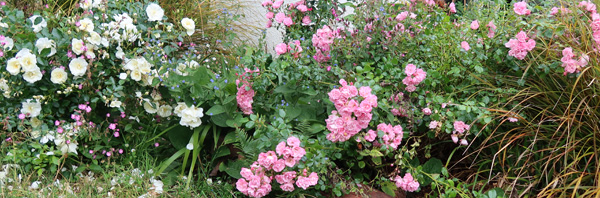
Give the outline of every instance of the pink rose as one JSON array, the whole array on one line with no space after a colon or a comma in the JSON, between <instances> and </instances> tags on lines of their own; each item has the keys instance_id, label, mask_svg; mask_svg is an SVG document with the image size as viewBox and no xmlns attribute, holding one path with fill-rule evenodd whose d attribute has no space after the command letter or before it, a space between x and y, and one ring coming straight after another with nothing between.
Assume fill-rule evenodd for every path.
<instances>
[{"instance_id":1,"label":"pink rose","mask_svg":"<svg viewBox=\"0 0 600 198\"><path fill-rule=\"evenodd\" d=\"M285 17L283 21L284 25L286 25L288 27L292 25L293 23L293 21L291 17Z\"/></svg>"},{"instance_id":2,"label":"pink rose","mask_svg":"<svg viewBox=\"0 0 600 198\"><path fill-rule=\"evenodd\" d=\"M286 17L285 14L280 12L281 13L278 13L275 15L275 19L278 23L282 23Z\"/></svg>"},{"instance_id":3,"label":"pink rose","mask_svg":"<svg viewBox=\"0 0 600 198\"><path fill-rule=\"evenodd\" d=\"M270 0L265 0L262 2L262 6L272 5L274 3Z\"/></svg>"},{"instance_id":4,"label":"pink rose","mask_svg":"<svg viewBox=\"0 0 600 198\"><path fill-rule=\"evenodd\" d=\"M287 45L285 43L281 43L277 45L276 44L275 50L278 55L281 55L286 53L287 51Z\"/></svg>"},{"instance_id":5,"label":"pink rose","mask_svg":"<svg viewBox=\"0 0 600 198\"><path fill-rule=\"evenodd\" d=\"M268 19L272 19L274 17L274 13L273 12L269 12L266 14L266 18Z\"/></svg>"},{"instance_id":6,"label":"pink rose","mask_svg":"<svg viewBox=\"0 0 600 198\"><path fill-rule=\"evenodd\" d=\"M283 0L279 0L273 3L273 8L277 9L281 7L284 2Z\"/></svg>"},{"instance_id":7,"label":"pink rose","mask_svg":"<svg viewBox=\"0 0 600 198\"><path fill-rule=\"evenodd\" d=\"M456 13L457 12L456 9L454 2L452 2L451 4L450 2L449 8L451 13Z\"/></svg>"},{"instance_id":8,"label":"pink rose","mask_svg":"<svg viewBox=\"0 0 600 198\"><path fill-rule=\"evenodd\" d=\"M292 147L299 147L300 145L300 141L297 137L291 136L289 138L288 136L287 143L288 145Z\"/></svg>"},{"instance_id":9,"label":"pink rose","mask_svg":"<svg viewBox=\"0 0 600 198\"><path fill-rule=\"evenodd\" d=\"M475 30L479 28L479 22L476 20L472 21L472 22L470 26L471 29Z\"/></svg>"},{"instance_id":10,"label":"pink rose","mask_svg":"<svg viewBox=\"0 0 600 198\"><path fill-rule=\"evenodd\" d=\"M461 43L461 47L466 51L469 51L470 50L470 46L469 45L466 41L462 41Z\"/></svg>"},{"instance_id":11,"label":"pink rose","mask_svg":"<svg viewBox=\"0 0 600 198\"><path fill-rule=\"evenodd\" d=\"M531 14L531 11L527 9L527 3L523 1L520 2L516 3L515 3L513 8L514 12L518 15L527 15Z\"/></svg>"},{"instance_id":12,"label":"pink rose","mask_svg":"<svg viewBox=\"0 0 600 198\"><path fill-rule=\"evenodd\" d=\"M429 108L426 108L422 109L422 112L426 115L431 115L432 113L431 109Z\"/></svg>"},{"instance_id":13,"label":"pink rose","mask_svg":"<svg viewBox=\"0 0 600 198\"><path fill-rule=\"evenodd\" d=\"M306 5L299 5L295 8L302 12L306 12L308 9Z\"/></svg>"},{"instance_id":14,"label":"pink rose","mask_svg":"<svg viewBox=\"0 0 600 198\"><path fill-rule=\"evenodd\" d=\"M308 25L312 22L309 16L307 15L303 17L302 22L303 25Z\"/></svg>"}]
</instances>

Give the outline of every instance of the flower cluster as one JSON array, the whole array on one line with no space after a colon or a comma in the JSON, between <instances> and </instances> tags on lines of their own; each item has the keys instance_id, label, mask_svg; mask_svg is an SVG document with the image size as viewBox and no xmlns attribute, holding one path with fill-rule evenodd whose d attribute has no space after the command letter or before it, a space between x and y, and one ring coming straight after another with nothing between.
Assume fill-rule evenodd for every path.
<instances>
[{"instance_id":1,"label":"flower cluster","mask_svg":"<svg viewBox=\"0 0 600 198\"><path fill-rule=\"evenodd\" d=\"M296 185L301 188L306 190L308 187L316 185L318 181L318 175L314 172L309 174L306 168L300 175L295 171L290 171L282 172L286 166L292 168L306 153L304 148L300 147L300 140L296 137L291 136L284 142L280 142L277 146L275 151L268 151L260 154L257 160L249 168L242 168L240 173L243 177L238 180L235 187L241 192L250 197L262 197L267 195L271 190L271 181L274 175L275 180L279 183L282 190L285 191L291 192L295 189L294 185L294 179L296 179ZM275 175L276 173L283 172L281 174ZM282 159L277 159L279 155Z\"/></svg>"},{"instance_id":2,"label":"flower cluster","mask_svg":"<svg viewBox=\"0 0 600 198\"><path fill-rule=\"evenodd\" d=\"M313 35L312 39L312 43L315 48L316 46L316 54L314 55L314 59L318 62L325 62L329 60L330 60L329 50L330 51L331 50L330 46L333 42L335 37L335 33L329 26L325 25L324 24L323 28L317 30L317 32Z\"/></svg>"},{"instance_id":3,"label":"flower cluster","mask_svg":"<svg viewBox=\"0 0 600 198\"><path fill-rule=\"evenodd\" d=\"M255 94L254 90L252 88L252 84L248 80L252 78L252 73L258 73L260 69L251 70L247 68L244 68L244 73L238 75L238 79L236 80L237 90L237 96L236 94L237 103L240 108L244 113L244 114L249 115L253 113L252 108L253 98Z\"/></svg>"},{"instance_id":4,"label":"flower cluster","mask_svg":"<svg viewBox=\"0 0 600 198\"><path fill-rule=\"evenodd\" d=\"M590 12L591 14L595 14L597 13L597 9L595 4L593 2L589 1L581 1L578 6L579 7L584 7L586 11Z\"/></svg>"},{"instance_id":5,"label":"flower cluster","mask_svg":"<svg viewBox=\"0 0 600 198\"><path fill-rule=\"evenodd\" d=\"M135 81L145 80L141 82L145 82L147 84L152 84L147 82L149 77L152 73L156 74L156 70L152 70L152 64L151 64L143 57L138 57L130 59L126 58L125 59L123 68L129 71L129 76Z\"/></svg>"},{"instance_id":6,"label":"flower cluster","mask_svg":"<svg viewBox=\"0 0 600 198\"><path fill-rule=\"evenodd\" d=\"M326 118L327 129L332 132L327 135L327 139L333 142L341 142L346 141L363 129L367 128L372 116L371 112L373 107L377 107L377 96L372 94L371 93L371 88L367 86L364 86L359 89L352 85L348 85L344 79L342 79L338 82L343 86L338 89L337 88L328 93L330 100L334 103L336 110L332 111L327 120ZM354 98L359 96L363 98L363 99L360 103Z\"/></svg>"},{"instance_id":7,"label":"flower cluster","mask_svg":"<svg viewBox=\"0 0 600 198\"><path fill-rule=\"evenodd\" d=\"M600 14L596 13L595 13L591 15L592 20L590 26L591 26L592 32L592 37L595 42L597 46L600 46Z\"/></svg>"},{"instance_id":8,"label":"flower cluster","mask_svg":"<svg viewBox=\"0 0 600 198\"><path fill-rule=\"evenodd\" d=\"M455 121L453 124L454 129L452 133L451 137L454 143L459 143L459 137L465 136L466 134L464 133L470 129L470 126L466 124L462 121ZM467 145L468 143L466 139L461 139L460 142L461 145Z\"/></svg>"},{"instance_id":9,"label":"flower cluster","mask_svg":"<svg viewBox=\"0 0 600 198\"><path fill-rule=\"evenodd\" d=\"M401 126L399 125L393 126L390 124L380 123L377 127L377 131L381 131L385 134L382 136L383 144L392 147L394 150L397 149L401 142L403 137L403 130ZM373 130L369 130L365 136L366 140L371 142L374 141L375 137L377 137L377 133Z\"/></svg>"},{"instance_id":10,"label":"flower cluster","mask_svg":"<svg viewBox=\"0 0 600 198\"><path fill-rule=\"evenodd\" d=\"M409 92L412 92L416 90L416 86L422 81L424 80L426 76L426 72L412 64L408 64L405 69L405 73L407 76L402 80L403 84L407 86L405 89Z\"/></svg>"},{"instance_id":11,"label":"flower cluster","mask_svg":"<svg viewBox=\"0 0 600 198\"><path fill-rule=\"evenodd\" d=\"M562 65L563 68L564 66L564 76L568 73L574 73L579 72L581 68L587 65L590 57L584 54L577 60L573 59L575 56L573 52L572 48L568 47L569 48L565 48L562 52L563 56L561 59Z\"/></svg>"},{"instance_id":12,"label":"flower cluster","mask_svg":"<svg viewBox=\"0 0 600 198\"><path fill-rule=\"evenodd\" d=\"M509 56L512 56L520 60L523 60L529 51L533 50L535 48L536 42L532 39L528 38L526 33L522 31L520 31L516 36L517 39L510 39L509 42L505 43L506 48L510 48L509 52Z\"/></svg>"},{"instance_id":13,"label":"flower cluster","mask_svg":"<svg viewBox=\"0 0 600 198\"><path fill-rule=\"evenodd\" d=\"M243 178L240 178L236 183L236 187L239 191L248 196L257 198L266 196L271 190L271 178L265 174L265 169L256 162L250 166L250 169L246 168L242 168L240 173Z\"/></svg>"},{"instance_id":14,"label":"flower cluster","mask_svg":"<svg viewBox=\"0 0 600 198\"><path fill-rule=\"evenodd\" d=\"M530 15L531 13L531 11L527 9L527 3L523 1L522 1L514 4L514 9L513 7L514 12L518 15Z\"/></svg>"},{"instance_id":15,"label":"flower cluster","mask_svg":"<svg viewBox=\"0 0 600 198\"><path fill-rule=\"evenodd\" d=\"M301 44L299 40L295 40L286 45L285 43L281 43L277 45L276 44L275 50L278 55L281 55L286 53L289 52L295 57L293 58L298 58L300 53L303 51Z\"/></svg>"},{"instance_id":16,"label":"flower cluster","mask_svg":"<svg viewBox=\"0 0 600 198\"><path fill-rule=\"evenodd\" d=\"M276 162L279 167L274 167L275 172L279 172L285 168L283 165L290 167L293 167L306 153L305 149L300 146L300 140L296 137L292 137L294 136L288 138L286 142L280 142L277 146L275 152L283 158ZM286 145L287 142L287 147ZM260 155L259 158L260 160Z\"/></svg>"},{"instance_id":17,"label":"flower cluster","mask_svg":"<svg viewBox=\"0 0 600 198\"><path fill-rule=\"evenodd\" d=\"M21 73L19 72L24 72L23 77L24 80L30 83L34 83L42 79L42 73L40 69L37 65L37 56L31 53L31 50L27 49L28 48L23 48L17 53L15 57L8 60L6 70L12 75L17 75Z\"/></svg>"},{"instance_id":18,"label":"flower cluster","mask_svg":"<svg viewBox=\"0 0 600 198\"><path fill-rule=\"evenodd\" d=\"M291 13L286 15L284 12L287 9L283 9L282 5L284 4L284 0L277 0L274 2L271 0L265 0L262 2L262 6L267 8L268 12L267 11L266 18L268 19L266 27L269 28L271 27L274 21L278 23L282 24L288 27L295 24L294 19L302 21L302 25L308 25L312 22L309 16L305 14L307 11L311 11L313 9L307 7L304 0L298 1L294 3L289 4L287 8L288 11L291 11ZM280 11L275 15L276 10Z\"/></svg>"},{"instance_id":19,"label":"flower cluster","mask_svg":"<svg viewBox=\"0 0 600 198\"><path fill-rule=\"evenodd\" d=\"M398 175L393 179L391 180L395 181L395 183L397 187L409 192L412 192L417 191L420 185L413 177L410 173L406 173L404 177L402 177Z\"/></svg>"}]
</instances>

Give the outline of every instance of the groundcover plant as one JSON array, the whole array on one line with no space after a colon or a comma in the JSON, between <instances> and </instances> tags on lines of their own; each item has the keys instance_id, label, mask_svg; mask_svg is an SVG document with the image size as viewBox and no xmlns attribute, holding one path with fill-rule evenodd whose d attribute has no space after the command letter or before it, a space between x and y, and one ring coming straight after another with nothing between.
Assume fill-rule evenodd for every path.
<instances>
[{"instance_id":1,"label":"groundcover plant","mask_svg":"<svg viewBox=\"0 0 600 198\"><path fill-rule=\"evenodd\" d=\"M501 0L449 2L429 0L379 1L300 1L266 0L255 3L266 10L264 27L283 32L283 42L265 50L264 33L257 47L235 39L241 14L231 6L203 1L184 1L183 10L175 4L163 9L165 2L84 0L79 2L53 2L20 11L18 2L0 3L0 62L4 63L0 73L1 157L0 188L9 195L22 181L22 175L28 175L27 188L38 191L62 185L59 180L88 181L95 174L112 175L111 186L105 196L119 196L118 189L133 189L127 196L182 196L171 189L186 189L201 196L298 197L337 197L349 194L367 197L379 193L389 196L442 197L587 196L598 193L597 172L598 112L597 51L600 44L600 16L593 1L506 2ZM121 174L106 174L107 170L141 165L147 169L134 169Z\"/></svg>"}]
</instances>

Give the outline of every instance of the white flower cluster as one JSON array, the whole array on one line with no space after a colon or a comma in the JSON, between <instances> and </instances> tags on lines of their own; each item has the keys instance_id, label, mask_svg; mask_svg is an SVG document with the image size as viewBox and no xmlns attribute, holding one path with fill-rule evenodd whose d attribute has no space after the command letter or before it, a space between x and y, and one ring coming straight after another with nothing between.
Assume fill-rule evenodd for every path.
<instances>
[{"instance_id":1,"label":"white flower cluster","mask_svg":"<svg viewBox=\"0 0 600 198\"><path fill-rule=\"evenodd\" d=\"M103 36L109 38L113 41L117 41L119 47L121 43L125 41L134 42L142 36L138 31L136 26L133 23L133 19L126 13L122 14L117 14L113 16L114 21L112 21L109 23L102 23L100 26Z\"/></svg>"},{"instance_id":2,"label":"white flower cluster","mask_svg":"<svg viewBox=\"0 0 600 198\"><path fill-rule=\"evenodd\" d=\"M129 70L130 76L134 81L139 81L144 79L145 83L147 83L147 81L150 81L149 85L154 76L153 75L157 74L156 70L152 70L152 64L151 64L143 57L138 57L130 59L125 58L123 69Z\"/></svg>"},{"instance_id":3,"label":"white flower cluster","mask_svg":"<svg viewBox=\"0 0 600 198\"><path fill-rule=\"evenodd\" d=\"M78 144L76 140L78 134L78 130L73 128L73 124L68 123L62 126L62 133L57 133L54 131L48 131L43 136L40 131L35 130L31 132L31 137L36 139L40 138L39 142L42 144L45 144L49 142L53 142L63 155L68 153L72 153L77 154L77 150ZM49 152L47 155L54 154Z\"/></svg>"},{"instance_id":4,"label":"white flower cluster","mask_svg":"<svg viewBox=\"0 0 600 198\"><path fill-rule=\"evenodd\" d=\"M177 106L174 109L174 113L181 118L180 123L180 125L185 126L189 126L187 127L194 128L200 126L202 122L201 119L204 115L203 112L203 108L199 108L194 106L188 107L185 103L181 102L179 102Z\"/></svg>"},{"instance_id":5,"label":"white flower cluster","mask_svg":"<svg viewBox=\"0 0 600 198\"><path fill-rule=\"evenodd\" d=\"M94 8L103 9L104 9L104 4L102 4L102 0L82 0L79 5L82 9L87 10Z\"/></svg>"},{"instance_id":6,"label":"white flower cluster","mask_svg":"<svg viewBox=\"0 0 600 198\"><path fill-rule=\"evenodd\" d=\"M9 84L8 86L8 81L2 78L1 80L0 78L0 90L4 96L4 97L9 98L11 97L11 90Z\"/></svg>"},{"instance_id":7,"label":"white flower cluster","mask_svg":"<svg viewBox=\"0 0 600 198\"><path fill-rule=\"evenodd\" d=\"M37 65L37 57L33 54L32 54L30 50L26 48L24 48L17 53L15 57L8 60L7 63L7 71L12 75L18 75L21 71L24 72L23 77L26 81L30 83L34 83L42 79L42 74L40 69Z\"/></svg>"}]
</instances>

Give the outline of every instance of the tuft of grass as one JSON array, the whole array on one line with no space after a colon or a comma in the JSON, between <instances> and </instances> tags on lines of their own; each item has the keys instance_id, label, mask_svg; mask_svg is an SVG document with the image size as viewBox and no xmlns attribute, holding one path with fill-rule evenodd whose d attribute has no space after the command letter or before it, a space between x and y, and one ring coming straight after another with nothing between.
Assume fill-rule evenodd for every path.
<instances>
[{"instance_id":1,"label":"tuft of grass","mask_svg":"<svg viewBox=\"0 0 600 198\"><path fill-rule=\"evenodd\" d=\"M489 83L493 83L502 78L504 88L520 90L514 94L507 94L508 102L491 109L496 115L501 124L484 141L482 147L472 154L481 155L480 161L488 167L479 166L488 174L478 173L479 177L496 180L496 185L506 189L511 189L510 196L522 196L534 194L541 197L586 197L600 193L600 113L600 83L600 66L597 52L595 52L587 15L576 14L586 12L576 9L576 1L565 1L563 5L570 5L575 14L564 17L557 17L554 22L561 28L551 29L553 37L537 37L537 49L523 68L524 74L518 75L507 73L498 74L489 78ZM563 75L560 65L561 50L570 46L574 51L586 53L590 56L589 64L576 75ZM507 122L506 117L516 115L518 123ZM538 31L534 28L531 32Z\"/></svg>"}]
</instances>

